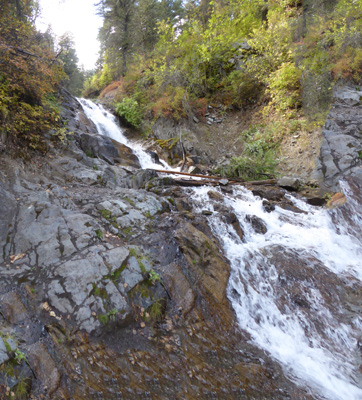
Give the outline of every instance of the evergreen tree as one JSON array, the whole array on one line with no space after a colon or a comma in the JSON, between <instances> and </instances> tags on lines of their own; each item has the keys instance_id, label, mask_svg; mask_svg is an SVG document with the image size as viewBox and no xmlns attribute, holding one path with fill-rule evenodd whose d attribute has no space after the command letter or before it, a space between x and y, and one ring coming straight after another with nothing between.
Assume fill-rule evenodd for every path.
<instances>
[{"instance_id":1,"label":"evergreen tree","mask_svg":"<svg viewBox=\"0 0 362 400\"><path fill-rule=\"evenodd\" d=\"M78 64L79 60L76 53L74 40L71 34L69 32L64 34L60 37L58 47L59 45L58 59L62 61L65 74L67 75L67 77L63 84L71 93L77 96L80 95L85 79L84 74L80 70Z\"/></svg>"},{"instance_id":2,"label":"evergreen tree","mask_svg":"<svg viewBox=\"0 0 362 400\"><path fill-rule=\"evenodd\" d=\"M132 35L131 26L135 12L136 3L135 0L102 0L98 3L99 13L103 16L104 20L103 25L99 33L99 39L101 43L101 50L104 57L107 51L108 56L105 61L113 66L117 72L120 72L123 76L126 72L129 55L132 48L133 40ZM122 56L119 57L119 52Z\"/></svg>"},{"instance_id":3,"label":"evergreen tree","mask_svg":"<svg viewBox=\"0 0 362 400\"><path fill-rule=\"evenodd\" d=\"M106 65L114 79L125 74L129 63L133 56L139 54L145 54L153 50L158 40L159 36L157 27L159 22L163 20L167 20L172 24L179 22L182 18L184 14L182 4L182 0L112 0L101 0L98 4L98 8L100 15L104 17L103 25L99 33L99 39L101 43L101 53L103 61L103 65Z\"/></svg>"}]
</instances>

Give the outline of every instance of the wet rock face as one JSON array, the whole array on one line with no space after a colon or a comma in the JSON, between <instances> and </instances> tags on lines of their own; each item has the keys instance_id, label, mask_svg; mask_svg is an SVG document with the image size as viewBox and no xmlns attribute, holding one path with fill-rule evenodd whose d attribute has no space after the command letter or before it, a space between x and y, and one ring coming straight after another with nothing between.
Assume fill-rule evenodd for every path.
<instances>
[{"instance_id":1,"label":"wet rock face","mask_svg":"<svg viewBox=\"0 0 362 400\"><path fill-rule=\"evenodd\" d=\"M131 255L129 249L120 238L130 238L135 232L147 232L154 217L163 210L163 205L157 200L155 195L131 189L125 189L110 196L106 200L107 189L101 189L101 197L96 196L97 191L90 188L86 193L76 189L73 194L56 185L34 177L35 181L27 180L23 177L13 176L12 189L4 193L4 204L9 206L8 220L9 230L1 238L0 264L4 283L25 282L33 286L58 316L66 316L76 328L95 333L102 331L104 320L111 319L114 325L121 326L133 321L132 310L128 290L147 279L147 275L151 269L149 262ZM14 308L19 302L12 301L16 293L10 293L2 297L2 313L12 324L28 318L24 310ZM138 262L142 263L142 268L137 270ZM105 242L107 236L114 239Z\"/></svg>"},{"instance_id":2,"label":"wet rock face","mask_svg":"<svg viewBox=\"0 0 362 400\"><path fill-rule=\"evenodd\" d=\"M260 234L264 234L267 232L267 228L264 223L263 220L254 215L247 215L246 217L246 221L250 223L255 232Z\"/></svg>"},{"instance_id":3,"label":"wet rock face","mask_svg":"<svg viewBox=\"0 0 362 400\"><path fill-rule=\"evenodd\" d=\"M96 134L92 135L84 133L79 136L79 143L81 148L88 156L102 159L113 166L115 163L136 168L140 168L140 165L136 155L134 155L131 149L125 145L118 142L110 138Z\"/></svg>"},{"instance_id":4,"label":"wet rock face","mask_svg":"<svg viewBox=\"0 0 362 400\"><path fill-rule=\"evenodd\" d=\"M232 225L232 226L239 237L243 242L244 237L244 233L236 216L233 212L227 212L223 214L223 218L226 223Z\"/></svg>"},{"instance_id":5,"label":"wet rock face","mask_svg":"<svg viewBox=\"0 0 362 400\"><path fill-rule=\"evenodd\" d=\"M320 152L319 164L314 175L322 186L329 190L339 191L339 185L338 183L341 178L351 176L362 181L362 92L357 88L350 86L339 86L335 89L334 96L334 102L322 132L323 134L323 141Z\"/></svg>"},{"instance_id":6,"label":"wet rock face","mask_svg":"<svg viewBox=\"0 0 362 400\"><path fill-rule=\"evenodd\" d=\"M279 366L264 353L250 344L248 336L235 327L234 316L225 294L230 268L207 222L210 213L196 212L186 192L168 181L153 187L154 172L135 170L136 166L121 166L109 142L101 149L102 142L92 142L92 126L83 114L78 114L77 120L73 121L75 133L89 139L81 148L79 141L70 142L59 155L55 152L35 167L28 165L25 169L14 161L0 162L0 228L0 396L6 398L8 389L15 392L22 385L29 398L49 399L150 398L170 399L181 397L190 400L197 398L239 399L244 398L264 399L271 392L274 399L310 399L309 395L288 380ZM271 258L276 257L282 265L280 269L280 285L284 284L283 277L288 276L286 290L293 292L292 302L295 307L309 308L308 300L293 286L293 279L297 279L291 255L274 254L271 249ZM209 190L209 196L215 203L214 212L220 212L242 240L244 235L238 219L227 208L220 193ZM270 199L270 206L284 201L281 189L259 189L259 194ZM251 215L246 220L257 233L264 234L266 229L261 220ZM92 143L99 147L98 158L89 157L85 151ZM68 109L72 116L78 112L78 105L69 100ZM352 303L357 297L353 291L346 300ZM163 192L163 196L146 191L144 187L159 193ZM288 300L280 298L281 307Z\"/></svg>"},{"instance_id":7,"label":"wet rock face","mask_svg":"<svg viewBox=\"0 0 362 400\"><path fill-rule=\"evenodd\" d=\"M63 88L60 93L62 105L61 110L61 117L64 124L67 124L69 131L76 133L76 134L81 133L97 134L97 129L93 122L89 120L83 112L81 105L76 98L73 97L67 90Z\"/></svg>"},{"instance_id":8,"label":"wet rock face","mask_svg":"<svg viewBox=\"0 0 362 400\"><path fill-rule=\"evenodd\" d=\"M273 284L273 292L277 297L276 304L281 313L295 313L303 316L308 323L308 331L313 337L313 332L317 333L319 337L323 338L325 347L334 346L333 341L328 334L330 329L338 329L342 323L350 324L355 318L354 311L361 307L362 301L359 295L360 289L360 284L355 278L338 276L325 267L322 262L307 254L303 255L282 246L268 246L263 251L263 255L268 261L266 266L261 264L259 268L275 268L277 278ZM320 312L323 307L328 312ZM335 315L335 319L329 317ZM362 382L362 377L358 377Z\"/></svg>"},{"instance_id":9,"label":"wet rock face","mask_svg":"<svg viewBox=\"0 0 362 400\"><path fill-rule=\"evenodd\" d=\"M163 206L156 196L143 190L121 189L111 191L99 183L96 187L74 183L70 186L59 186L38 173L24 172L10 160L7 172L7 186L1 185L4 195L2 204L7 207L8 213L3 212L7 225L0 239L0 271L1 275L0 296L0 333L9 336L9 340L0 342L0 398L7 387L16 394L16 387L23 384L25 378L30 388L35 375L39 385L33 385L32 394L44 394L46 398L63 398L64 387L58 393L62 374L58 366L59 360L48 343L42 341L47 337L45 324L59 326L62 331L79 330L97 335L103 335L134 323L138 320L141 308L145 310L166 298L166 291L158 282L158 276L143 247L129 245L131 239L138 236L145 237L150 234L153 219L163 212ZM68 165L68 159L54 158L49 165L50 174L64 162ZM13 350L9 347L12 339L20 335L21 339ZM10 384L8 374L14 363L13 379ZM91 173L94 168L83 165L84 169ZM79 172L68 169L68 177ZM99 161L99 169L104 168L107 163ZM27 291L29 295L25 300L23 291ZM19 347L18 356L13 352ZM16 357L24 357L25 357L18 362ZM72 394L66 398L75 398Z\"/></svg>"},{"instance_id":10,"label":"wet rock face","mask_svg":"<svg viewBox=\"0 0 362 400\"><path fill-rule=\"evenodd\" d=\"M183 223L180 228L176 230L175 235L180 247L188 262L190 271L202 292L208 297L211 304L217 303L219 308L223 305L224 314L223 319L226 325L232 320L230 309L226 297L226 288L230 272L230 267L221 256L220 251L213 241L204 234L189 223Z\"/></svg>"},{"instance_id":11,"label":"wet rock face","mask_svg":"<svg viewBox=\"0 0 362 400\"><path fill-rule=\"evenodd\" d=\"M8 387L15 392L17 386L26 378L26 392L36 398L66 398L79 399L114 398L121 393L124 398L148 397L156 392L160 399L176 398L181 393L190 400L196 397L238 398L245 396L263 399L265 392L277 392L276 399L283 399L285 393L298 393L297 398L308 399L307 395L285 379L279 367L273 364L260 352L249 345L233 328L233 315L225 294L230 270L207 224L207 216L194 215L187 198L179 188L165 189L164 199L141 189L105 187L101 184L82 185L79 176L70 183L58 177L60 185L48 180L49 176L22 172L12 164L8 176L9 186L3 187L13 211L9 215L9 231L1 238L0 331L8 336L0 344L0 394ZM50 177L62 162L68 163L69 158L54 158L49 164ZM12 382L5 373L13 363ZM93 172L92 164L82 164L85 171ZM101 172L108 163L100 160L98 166ZM74 176L78 172L69 168L66 177ZM175 197L179 202L170 201ZM231 377L230 370L236 371Z\"/></svg>"},{"instance_id":12,"label":"wet rock face","mask_svg":"<svg viewBox=\"0 0 362 400\"><path fill-rule=\"evenodd\" d=\"M43 344L38 342L29 347L28 352L29 363L31 364L37 377L42 381L45 387L48 394L51 395L56 391L59 385L61 376L55 362L48 352L46 346Z\"/></svg>"}]
</instances>

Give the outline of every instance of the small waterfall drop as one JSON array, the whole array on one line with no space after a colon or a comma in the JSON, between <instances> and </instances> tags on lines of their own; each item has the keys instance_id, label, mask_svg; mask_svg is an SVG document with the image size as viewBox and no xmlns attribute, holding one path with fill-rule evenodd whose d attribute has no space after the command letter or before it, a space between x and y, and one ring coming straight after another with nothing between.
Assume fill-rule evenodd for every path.
<instances>
[{"instance_id":1,"label":"small waterfall drop","mask_svg":"<svg viewBox=\"0 0 362 400\"><path fill-rule=\"evenodd\" d=\"M286 374L298 384L309 387L310 393L315 399L344 400L362 400L362 374L360 370L361 358L362 315L361 311L362 299L357 306L349 301L350 294L356 293L360 298L362 291L362 207L354 197L351 188L346 182L341 182L342 187L348 199L347 211L329 210L314 207L292 197L289 199L303 212L296 213L277 207L271 214L265 211L260 198L255 197L245 188L234 189L232 194L223 194L224 207L235 214L244 232L244 241L240 239L230 224L226 224L221 213L214 208L215 200L211 200L208 195L209 187L186 189L195 208L201 211L207 209L213 212L208 221L214 233L218 237L231 266L231 272L228 289L228 297L235 311L240 328L249 333L251 342L264 350L282 365ZM114 116L101 106L84 99L79 99L87 116L95 123L100 134L108 136L132 148L139 159L142 168L160 168L140 146L131 142L125 137ZM257 233L250 222L250 216L258 218L268 230L265 234ZM164 163L165 169L172 169Z\"/></svg>"},{"instance_id":2,"label":"small waterfall drop","mask_svg":"<svg viewBox=\"0 0 362 400\"><path fill-rule=\"evenodd\" d=\"M160 169L160 165L154 163L151 156L144 150L143 146L139 143L129 141L123 133L122 129L119 125L115 116L104 108L101 104L96 104L90 100L81 98L77 100L79 101L87 117L95 124L99 134L110 137L120 143L130 147L138 158L142 169ZM171 169L162 159L160 161L165 169Z\"/></svg>"}]
</instances>

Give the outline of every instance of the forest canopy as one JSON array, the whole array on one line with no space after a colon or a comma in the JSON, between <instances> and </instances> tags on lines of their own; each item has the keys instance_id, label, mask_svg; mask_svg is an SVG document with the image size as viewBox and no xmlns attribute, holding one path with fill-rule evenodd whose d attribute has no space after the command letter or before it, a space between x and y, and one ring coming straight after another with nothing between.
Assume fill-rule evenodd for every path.
<instances>
[{"instance_id":1,"label":"forest canopy","mask_svg":"<svg viewBox=\"0 0 362 400\"><path fill-rule=\"evenodd\" d=\"M187 115L190 111L202 113L207 102L213 102L236 108L241 108L261 101L265 102L277 112L293 116L298 109L316 118L328 108L333 82L342 78L358 81L362 68L362 0L199 0L190 0L186 2L167 0L100 0L97 8L105 20L98 36L102 46L98 72L86 84L85 95L97 95L112 82L117 81L119 86L119 101L129 98L136 101L145 116L170 115L176 119Z\"/></svg>"}]
</instances>

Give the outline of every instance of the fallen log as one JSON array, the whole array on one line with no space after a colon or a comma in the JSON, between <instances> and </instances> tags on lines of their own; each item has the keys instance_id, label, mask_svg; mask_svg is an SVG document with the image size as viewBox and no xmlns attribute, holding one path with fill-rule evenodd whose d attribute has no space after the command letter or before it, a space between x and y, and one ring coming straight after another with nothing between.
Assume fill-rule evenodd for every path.
<instances>
[{"instance_id":1,"label":"fallen log","mask_svg":"<svg viewBox=\"0 0 362 400\"><path fill-rule=\"evenodd\" d=\"M203 181L193 180L190 179L189 181L195 183L195 186L201 186L206 183L212 183L212 180L221 181L226 179L224 177L212 176L197 174L193 174L184 172L172 171L162 170L158 170L154 169L155 172L162 173L177 175L188 176L191 178L193 177L205 179L207 180L207 182ZM248 186L251 185L270 185L278 183L276 179L272 179L256 181L245 181L238 179L233 178L233 179L227 182L227 184L235 185L236 184L240 184ZM186 180L181 182L187 182ZM197 181L200 184L196 184Z\"/></svg>"},{"instance_id":2,"label":"fallen log","mask_svg":"<svg viewBox=\"0 0 362 400\"><path fill-rule=\"evenodd\" d=\"M213 186L217 186L218 184L217 182L213 181L208 181L188 180L180 179L176 180L177 179L173 180L173 184L180 186L187 187L203 186L206 185Z\"/></svg>"},{"instance_id":3,"label":"fallen log","mask_svg":"<svg viewBox=\"0 0 362 400\"><path fill-rule=\"evenodd\" d=\"M162 173L170 174L187 176L194 177L202 178L207 179L212 179L219 180L224 179L223 177L211 176L196 174L192 174L184 172L173 171L161 170L154 169L155 172Z\"/></svg>"},{"instance_id":4,"label":"fallen log","mask_svg":"<svg viewBox=\"0 0 362 400\"><path fill-rule=\"evenodd\" d=\"M269 180L252 181L244 181L244 183L243 184L247 185L245 186L254 185L274 185L278 182L277 181L276 179L267 179Z\"/></svg>"}]
</instances>

